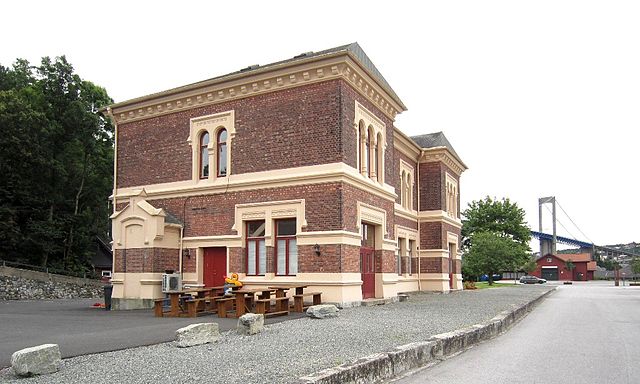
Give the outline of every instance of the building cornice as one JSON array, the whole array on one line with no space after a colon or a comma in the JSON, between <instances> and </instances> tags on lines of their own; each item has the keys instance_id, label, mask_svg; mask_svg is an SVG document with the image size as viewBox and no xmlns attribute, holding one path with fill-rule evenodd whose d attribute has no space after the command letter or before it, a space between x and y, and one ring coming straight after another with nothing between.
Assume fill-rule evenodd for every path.
<instances>
[{"instance_id":1,"label":"building cornice","mask_svg":"<svg viewBox=\"0 0 640 384\"><path fill-rule=\"evenodd\" d=\"M427 222L443 222L451 225L457 228L462 228L462 222L459 218L454 218L448 215L447 212L440 210L434 210L430 211L422 211L418 212L418 221L422 223Z\"/></svg>"},{"instance_id":2,"label":"building cornice","mask_svg":"<svg viewBox=\"0 0 640 384\"><path fill-rule=\"evenodd\" d=\"M367 99L389 118L394 120L396 115L406 109L401 101L384 90L370 73L353 58L352 54L344 52L271 66L245 73L240 73L208 80L111 105L107 110L117 123L131 122L173 113L183 110L235 100L280 90L336 79L344 79L359 93Z\"/></svg>"},{"instance_id":3,"label":"building cornice","mask_svg":"<svg viewBox=\"0 0 640 384\"><path fill-rule=\"evenodd\" d=\"M421 153L421 148L409 137L401 131L396 127L394 127L394 148L405 155L417 162L419 160Z\"/></svg>"},{"instance_id":4,"label":"building cornice","mask_svg":"<svg viewBox=\"0 0 640 384\"><path fill-rule=\"evenodd\" d=\"M122 188L116 189L110 199L114 200L116 204L127 201L129 197L140 194L143 189L149 199L170 198L250 190L334 182L342 182L364 190L389 201L395 201L397 196L393 187L386 184L382 185L362 175L355 169L341 162L335 163L259 172L235 175L231 175L227 178L211 180L190 180L168 183Z\"/></svg>"},{"instance_id":5,"label":"building cornice","mask_svg":"<svg viewBox=\"0 0 640 384\"><path fill-rule=\"evenodd\" d=\"M451 152L448 148L444 147L436 147L432 148L422 149L422 154L420 158L420 163L433 162L441 162L448 166L457 176L460 176L464 171L468 169L466 165Z\"/></svg>"}]
</instances>

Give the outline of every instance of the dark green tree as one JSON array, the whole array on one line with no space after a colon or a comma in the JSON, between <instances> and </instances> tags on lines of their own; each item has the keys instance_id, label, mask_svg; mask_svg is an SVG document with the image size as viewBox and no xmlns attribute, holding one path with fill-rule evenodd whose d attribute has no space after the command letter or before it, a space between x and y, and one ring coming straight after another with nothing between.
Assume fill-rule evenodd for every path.
<instances>
[{"instance_id":1,"label":"dark green tree","mask_svg":"<svg viewBox=\"0 0 640 384\"><path fill-rule=\"evenodd\" d=\"M55 59L44 57L38 67L31 66L26 60L17 60L12 68L0 67L0 126L4 129L0 139L0 171L3 176L0 182L0 258L79 271L85 270L88 265L95 236L106 237L109 225L107 200L112 188L113 128L109 121L97 112L100 107L110 104L112 100L104 89L80 78L63 56Z\"/></svg>"},{"instance_id":2,"label":"dark green tree","mask_svg":"<svg viewBox=\"0 0 640 384\"><path fill-rule=\"evenodd\" d=\"M467 251L463 259L463 264L466 271L471 274L476 276L487 273L488 277L489 285L493 285L493 274L512 268L515 265L523 265L528 257L528 249L508 237L491 232L477 232L473 235L471 247Z\"/></svg>"},{"instance_id":3,"label":"dark green tree","mask_svg":"<svg viewBox=\"0 0 640 384\"><path fill-rule=\"evenodd\" d=\"M463 218L462 237L463 247L470 248L474 234L481 232L491 232L511 239L517 243L528 249L531 236L530 229L525 220L525 211L513 203L506 197L501 200L493 199L487 196L485 199L471 202L466 210L462 212Z\"/></svg>"}]
</instances>

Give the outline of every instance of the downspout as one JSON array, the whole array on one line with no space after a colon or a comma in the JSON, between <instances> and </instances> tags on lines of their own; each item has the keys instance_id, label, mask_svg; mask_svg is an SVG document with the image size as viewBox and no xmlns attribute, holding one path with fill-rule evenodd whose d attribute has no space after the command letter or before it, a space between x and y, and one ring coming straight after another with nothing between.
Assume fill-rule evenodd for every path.
<instances>
[{"instance_id":1,"label":"downspout","mask_svg":"<svg viewBox=\"0 0 640 384\"><path fill-rule=\"evenodd\" d=\"M424 151L421 149L416 168L416 175L417 191L416 195L417 201L417 208L418 218L417 222L418 234L418 251L417 249L418 257L418 261L417 265L418 273L418 291L422 291L421 286L421 274L420 259L421 261L420 252L421 237L420 226L420 220L419 216L420 210L420 161L422 157Z\"/></svg>"}]
</instances>

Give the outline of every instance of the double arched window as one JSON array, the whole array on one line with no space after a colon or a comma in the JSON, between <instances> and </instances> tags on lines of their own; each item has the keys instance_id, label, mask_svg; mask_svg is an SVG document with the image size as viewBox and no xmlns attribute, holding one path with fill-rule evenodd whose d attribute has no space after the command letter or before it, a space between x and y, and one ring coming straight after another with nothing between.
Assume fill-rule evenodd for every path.
<instances>
[{"instance_id":1,"label":"double arched window","mask_svg":"<svg viewBox=\"0 0 640 384\"><path fill-rule=\"evenodd\" d=\"M216 140L214 146L216 149L216 156L212 159L209 154L210 140L210 135L208 131L204 131L200 134L199 147L199 179L208 179L210 174L211 166L211 160L215 161L216 177L222 177L227 176L228 170L228 160L227 153L228 149L227 145L228 135L226 128L221 128L217 131Z\"/></svg>"},{"instance_id":2,"label":"double arched window","mask_svg":"<svg viewBox=\"0 0 640 384\"><path fill-rule=\"evenodd\" d=\"M413 210L413 191L414 185L413 172L413 168L409 165L402 161L401 160L400 169L400 204L404 209L409 210Z\"/></svg>"},{"instance_id":3,"label":"double arched window","mask_svg":"<svg viewBox=\"0 0 640 384\"><path fill-rule=\"evenodd\" d=\"M363 120L360 120L358 124L358 167L361 174L382 184L384 171L382 168L381 164L383 164L383 142L382 133L376 133L372 125L367 126Z\"/></svg>"}]
</instances>

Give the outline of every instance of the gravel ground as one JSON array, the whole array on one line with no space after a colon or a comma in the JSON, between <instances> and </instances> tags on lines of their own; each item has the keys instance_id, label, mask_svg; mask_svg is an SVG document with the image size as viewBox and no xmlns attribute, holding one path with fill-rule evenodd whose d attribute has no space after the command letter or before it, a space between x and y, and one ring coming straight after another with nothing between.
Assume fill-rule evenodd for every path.
<instances>
[{"instance_id":1,"label":"gravel ground","mask_svg":"<svg viewBox=\"0 0 640 384\"><path fill-rule=\"evenodd\" d=\"M64 359L61 371L51 375L19 379L8 369L0 371L0 382L15 383L143 383L160 382L183 383L200 381L230 384L235 383L290 383L305 375L411 342L425 340L432 336L489 320L500 312L524 303L553 288L548 286L527 286L519 285L505 288L455 292L450 294L413 293L407 302L368 307L347 308L340 311L339 317L321 320L304 318L268 325L262 333L254 336L239 336L233 331L223 333L218 343L187 348L178 348L172 343Z\"/></svg>"}]
</instances>

